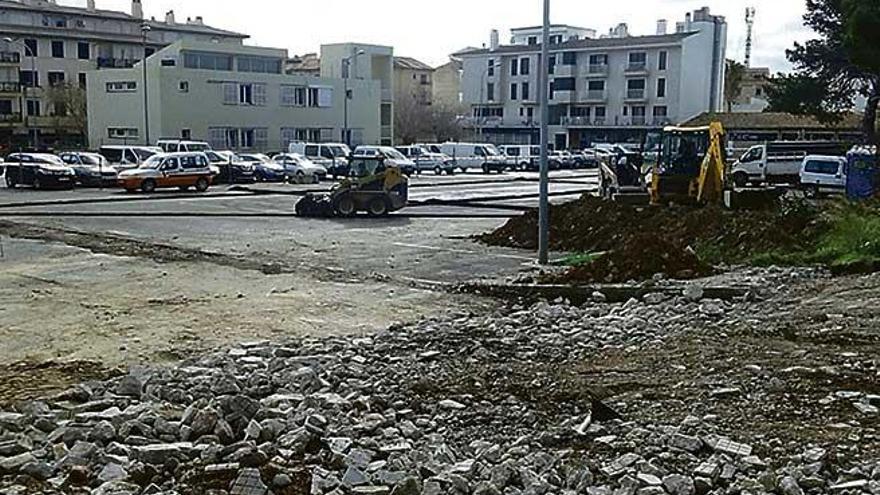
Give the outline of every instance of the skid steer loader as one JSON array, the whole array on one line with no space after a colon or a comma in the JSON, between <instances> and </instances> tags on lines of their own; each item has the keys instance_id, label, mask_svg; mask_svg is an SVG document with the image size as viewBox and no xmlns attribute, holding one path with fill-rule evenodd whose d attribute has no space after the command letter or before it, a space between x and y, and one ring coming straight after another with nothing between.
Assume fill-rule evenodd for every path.
<instances>
[{"instance_id":1,"label":"skid steer loader","mask_svg":"<svg viewBox=\"0 0 880 495\"><path fill-rule=\"evenodd\" d=\"M297 215L307 217L349 217L363 211L372 216L382 216L406 207L408 197L408 180L398 167L386 166L385 158L356 158L351 160L351 176L332 187L329 193L310 193L297 202L295 209Z\"/></svg>"}]
</instances>

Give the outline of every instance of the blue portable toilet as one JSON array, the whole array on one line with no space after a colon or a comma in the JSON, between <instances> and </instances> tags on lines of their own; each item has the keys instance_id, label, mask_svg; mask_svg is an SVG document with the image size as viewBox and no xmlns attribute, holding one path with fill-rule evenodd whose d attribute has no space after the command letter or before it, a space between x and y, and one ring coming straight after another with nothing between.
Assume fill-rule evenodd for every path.
<instances>
[{"instance_id":1,"label":"blue portable toilet","mask_svg":"<svg viewBox=\"0 0 880 495\"><path fill-rule=\"evenodd\" d=\"M873 147L854 147L847 155L846 188L846 193L848 198L854 200L862 200L874 197L880 189L880 168L877 161L876 149Z\"/></svg>"}]
</instances>

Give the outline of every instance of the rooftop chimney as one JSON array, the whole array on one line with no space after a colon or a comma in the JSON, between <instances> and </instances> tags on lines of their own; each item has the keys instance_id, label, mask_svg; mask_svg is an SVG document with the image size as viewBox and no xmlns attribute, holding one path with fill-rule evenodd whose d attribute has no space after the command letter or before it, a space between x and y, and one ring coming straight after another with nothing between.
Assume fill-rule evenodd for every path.
<instances>
[{"instance_id":1,"label":"rooftop chimney","mask_svg":"<svg viewBox=\"0 0 880 495\"><path fill-rule=\"evenodd\" d=\"M175 24L175 19L174 12L173 10L169 10L165 15L165 22L168 24Z\"/></svg>"},{"instance_id":2,"label":"rooftop chimney","mask_svg":"<svg viewBox=\"0 0 880 495\"><path fill-rule=\"evenodd\" d=\"M662 19L657 21L657 29L656 34L659 35L666 35L668 30L668 24L666 19Z\"/></svg>"},{"instance_id":3,"label":"rooftop chimney","mask_svg":"<svg viewBox=\"0 0 880 495\"><path fill-rule=\"evenodd\" d=\"M94 12L96 9L95 0L87 0L87 10L91 12Z\"/></svg>"},{"instance_id":4,"label":"rooftop chimney","mask_svg":"<svg viewBox=\"0 0 880 495\"><path fill-rule=\"evenodd\" d=\"M490 33L490 51L494 51L498 49L500 45L500 38L498 29L493 29Z\"/></svg>"},{"instance_id":5,"label":"rooftop chimney","mask_svg":"<svg viewBox=\"0 0 880 495\"><path fill-rule=\"evenodd\" d=\"M201 16L196 16L194 22L194 24L199 25L201 25L200 26L204 24L203 17Z\"/></svg>"},{"instance_id":6,"label":"rooftop chimney","mask_svg":"<svg viewBox=\"0 0 880 495\"><path fill-rule=\"evenodd\" d=\"M143 9L142 5L141 0L132 0L131 5L131 13L132 17L139 19L143 19ZM93 4L95 1L90 2Z\"/></svg>"}]
</instances>

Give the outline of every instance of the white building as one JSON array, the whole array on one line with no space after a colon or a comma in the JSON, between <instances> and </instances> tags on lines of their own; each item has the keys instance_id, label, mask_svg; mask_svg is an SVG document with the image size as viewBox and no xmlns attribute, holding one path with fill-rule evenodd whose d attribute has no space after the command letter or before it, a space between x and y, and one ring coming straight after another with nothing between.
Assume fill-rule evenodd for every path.
<instances>
[{"instance_id":1,"label":"white building","mask_svg":"<svg viewBox=\"0 0 880 495\"><path fill-rule=\"evenodd\" d=\"M583 148L595 142L640 140L646 131L671 123L681 122L705 112L722 110L727 26L723 17L711 15L708 7L687 15L685 21L677 24L675 33L666 34L666 21L658 22L658 34L647 36L631 36L623 24L601 38L586 38L562 32L562 43L557 37L550 48L550 120L551 142L558 148ZM486 140L501 143L537 143L539 119L538 92L541 43L531 45L529 29L516 31L528 36L514 36L516 44L469 51L459 54L463 62L463 98L471 110L469 125Z\"/></svg>"},{"instance_id":2,"label":"white building","mask_svg":"<svg viewBox=\"0 0 880 495\"><path fill-rule=\"evenodd\" d=\"M149 117L149 141L153 143L161 137L208 140L215 148L254 151L282 151L293 141L343 141L346 114L352 144L380 142L382 129L380 115L383 104L383 84L378 80L354 77L347 81L340 78L284 73L283 66L288 57L287 50L227 44L180 41L158 52L147 60L147 84ZM103 144L146 143L142 66L129 69L91 71L88 76L89 128L89 143L92 148ZM346 105L344 97L347 85L350 99ZM371 68L362 61L361 71ZM325 52L322 62L331 58Z\"/></svg>"},{"instance_id":3,"label":"white building","mask_svg":"<svg viewBox=\"0 0 880 495\"><path fill-rule=\"evenodd\" d=\"M50 144L66 135L82 133L81 126L63 114L63 109L55 108L47 88L64 84L85 86L87 72L97 69L131 67L143 58L145 46L148 55L179 40L240 44L247 35L206 26L200 16L178 23L172 10L162 20L144 19L141 0L132 0L130 13L96 9L94 0L85 0L85 7L60 6L53 0L0 0L0 147L25 142L26 135L21 110L22 84L27 91L28 124L42 144ZM150 28L145 40L142 28L145 23ZM1 40L7 37L14 39L12 44Z\"/></svg>"},{"instance_id":4,"label":"white building","mask_svg":"<svg viewBox=\"0 0 880 495\"><path fill-rule=\"evenodd\" d=\"M550 27L550 40L551 44L558 44L563 42L581 39L589 39L596 38L596 30L562 24L552 24ZM511 44L516 45L540 45L542 41L543 31L543 26L516 28L511 30Z\"/></svg>"}]
</instances>

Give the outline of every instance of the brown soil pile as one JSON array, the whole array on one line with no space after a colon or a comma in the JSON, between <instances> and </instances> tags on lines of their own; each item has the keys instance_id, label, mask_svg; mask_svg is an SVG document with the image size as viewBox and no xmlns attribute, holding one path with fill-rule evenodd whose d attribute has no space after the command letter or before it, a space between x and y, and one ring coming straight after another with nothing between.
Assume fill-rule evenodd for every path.
<instances>
[{"instance_id":1,"label":"brown soil pile","mask_svg":"<svg viewBox=\"0 0 880 495\"><path fill-rule=\"evenodd\" d=\"M794 204L771 210L751 211L731 211L718 207L634 207L606 201L590 196L585 196L575 202L551 207L550 217L551 223L550 238L551 250L582 253L603 252L608 253L592 263L571 270L560 279L569 282L619 282L649 278L659 272L669 276L702 275L709 272L708 264L742 262L762 253L790 250L814 239L820 229L815 211ZM531 211L509 221L499 229L477 237L481 241L491 245L533 249L537 247L537 211Z\"/></svg>"}]
</instances>

